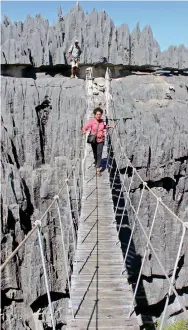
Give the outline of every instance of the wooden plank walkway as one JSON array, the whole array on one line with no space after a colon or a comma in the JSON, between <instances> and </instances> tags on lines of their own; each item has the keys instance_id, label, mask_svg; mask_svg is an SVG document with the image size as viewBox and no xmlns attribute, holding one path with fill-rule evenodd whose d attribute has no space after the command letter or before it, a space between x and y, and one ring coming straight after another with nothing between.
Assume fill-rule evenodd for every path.
<instances>
[{"instance_id":1,"label":"wooden plank walkway","mask_svg":"<svg viewBox=\"0 0 188 330\"><path fill-rule=\"evenodd\" d=\"M103 329L126 330L137 330L139 329L136 317L134 316L129 319L127 317L132 298L132 292L127 280L127 273L121 274L123 258L120 245L115 245L118 239L116 225L114 222L114 211L109 182L109 175L107 170L104 170L102 177L96 177L95 172L95 168L91 166L93 162L93 157L89 145L86 160L85 184L83 188L82 211L79 225L76 258L77 260L78 276L76 270L76 262L74 262L73 274L71 280L71 294L75 317L75 321L72 320L71 305L70 300L67 317L67 330L76 329L81 330L92 329L98 330ZM106 158L107 152L106 147L104 147L103 155L103 159ZM97 181L97 189L96 186L96 179Z\"/></svg>"}]
</instances>

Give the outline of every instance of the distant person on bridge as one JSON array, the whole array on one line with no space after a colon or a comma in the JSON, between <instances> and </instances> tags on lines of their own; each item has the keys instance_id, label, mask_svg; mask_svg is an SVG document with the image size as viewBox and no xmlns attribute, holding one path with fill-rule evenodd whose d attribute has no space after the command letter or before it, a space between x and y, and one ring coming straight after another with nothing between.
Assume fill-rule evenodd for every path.
<instances>
[{"instance_id":1,"label":"distant person on bridge","mask_svg":"<svg viewBox=\"0 0 188 330\"><path fill-rule=\"evenodd\" d=\"M78 70L78 66L80 62L80 56L82 51L81 50L78 44L78 41L75 37L74 45L71 45L70 49L69 50L69 57L71 57L71 78L75 78L76 74Z\"/></svg>"},{"instance_id":2,"label":"distant person on bridge","mask_svg":"<svg viewBox=\"0 0 188 330\"><path fill-rule=\"evenodd\" d=\"M90 129L90 133L88 137L88 141L87 142L91 144L93 152L94 158L94 164L96 168L97 173L100 177L102 175L100 166L101 164L102 153L103 149L105 136L104 134L104 130L108 128L114 128L114 126L105 125L103 119L101 119L103 112L103 111L100 107L98 107L93 110L94 118L90 119L86 125L82 128L82 133L85 134L88 129Z\"/></svg>"}]
</instances>

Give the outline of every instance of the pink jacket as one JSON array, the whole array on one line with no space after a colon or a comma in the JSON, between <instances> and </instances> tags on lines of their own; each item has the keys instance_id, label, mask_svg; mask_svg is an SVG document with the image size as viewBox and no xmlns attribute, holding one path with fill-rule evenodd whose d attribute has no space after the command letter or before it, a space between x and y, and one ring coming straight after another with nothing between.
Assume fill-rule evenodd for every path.
<instances>
[{"instance_id":1,"label":"pink jacket","mask_svg":"<svg viewBox=\"0 0 188 330\"><path fill-rule=\"evenodd\" d=\"M84 125L83 130L82 128L83 132L84 132L88 130L89 129L90 129L90 133L91 135L95 135L97 131L97 142L103 142L104 140L104 130L110 126L106 125L105 126L103 119L100 119L98 130L98 133L97 130L98 123L97 120L95 118L91 118L93 119L90 119L86 125Z\"/></svg>"}]
</instances>

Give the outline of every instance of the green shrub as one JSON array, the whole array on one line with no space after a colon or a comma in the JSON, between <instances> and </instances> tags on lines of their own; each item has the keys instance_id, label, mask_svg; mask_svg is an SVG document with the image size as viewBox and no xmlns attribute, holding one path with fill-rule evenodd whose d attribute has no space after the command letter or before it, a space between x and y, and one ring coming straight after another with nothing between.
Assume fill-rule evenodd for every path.
<instances>
[{"instance_id":1,"label":"green shrub","mask_svg":"<svg viewBox=\"0 0 188 330\"><path fill-rule=\"evenodd\" d=\"M188 320L180 320L174 323L168 327L163 329L164 330L188 330Z\"/></svg>"}]
</instances>

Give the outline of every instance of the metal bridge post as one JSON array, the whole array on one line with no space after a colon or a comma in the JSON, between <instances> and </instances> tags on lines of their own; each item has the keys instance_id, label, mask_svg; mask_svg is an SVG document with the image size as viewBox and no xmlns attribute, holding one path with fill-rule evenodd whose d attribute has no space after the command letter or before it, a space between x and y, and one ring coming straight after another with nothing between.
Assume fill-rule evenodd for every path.
<instances>
[{"instance_id":1,"label":"metal bridge post","mask_svg":"<svg viewBox=\"0 0 188 330\"><path fill-rule=\"evenodd\" d=\"M112 148L112 138L114 134L114 130L115 132L114 128L110 137L110 147L109 144L109 140L108 138L108 143L107 147L108 149L109 147L109 151L107 148L108 151L107 160L106 167L107 169L109 164L109 160L111 157L110 156Z\"/></svg>"},{"instance_id":2,"label":"metal bridge post","mask_svg":"<svg viewBox=\"0 0 188 330\"><path fill-rule=\"evenodd\" d=\"M125 204L123 209L123 213L122 214L120 223L118 231L118 236L119 238L119 234L121 229L123 218L124 216L127 203L128 197L132 183L135 171L135 168L133 168L133 170L131 180L129 186L128 191L126 191L126 199ZM116 244L117 244L120 242L118 241Z\"/></svg>"},{"instance_id":3,"label":"metal bridge post","mask_svg":"<svg viewBox=\"0 0 188 330\"><path fill-rule=\"evenodd\" d=\"M59 197L58 195L54 197L56 199L56 203L58 215L60 227L61 233L61 238L63 250L63 252L65 263L64 262L66 273L68 286L70 299L71 303L71 308L72 318L74 321L74 312L72 302L71 288L70 284L68 268L68 258L67 258L65 245L64 238L64 233L62 221L60 212L59 203ZM68 243L68 247L69 249L69 245Z\"/></svg>"},{"instance_id":4,"label":"metal bridge post","mask_svg":"<svg viewBox=\"0 0 188 330\"><path fill-rule=\"evenodd\" d=\"M84 187L85 173L85 163L87 151L87 140L88 134L87 132L84 140L84 144L85 144L83 148L84 154L82 161L82 173L83 181L82 183Z\"/></svg>"},{"instance_id":5,"label":"metal bridge post","mask_svg":"<svg viewBox=\"0 0 188 330\"><path fill-rule=\"evenodd\" d=\"M177 269L180 256L185 235L186 231L186 230L188 227L188 222L185 222L183 225L183 230L181 238L177 255L176 259L172 276L171 281L171 285L174 285L174 282ZM162 319L161 321L159 330L162 330L165 317L167 308L169 303L169 300L171 292L171 287L170 285L169 289L165 304L165 306L163 312ZM186 317L187 315L188 313L186 313ZM181 308L181 305L180 306Z\"/></svg>"},{"instance_id":6,"label":"metal bridge post","mask_svg":"<svg viewBox=\"0 0 188 330\"><path fill-rule=\"evenodd\" d=\"M119 171L119 163L121 159L122 151L120 147L120 154L117 164L116 163L116 168L114 176L112 185L111 189L113 190L114 185L116 177L117 171Z\"/></svg>"},{"instance_id":7,"label":"metal bridge post","mask_svg":"<svg viewBox=\"0 0 188 330\"><path fill-rule=\"evenodd\" d=\"M139 202L135 217L133 225L131 232L131 233L128 244L126 251L125 257L123 263L123 265L121 273L123 273L123 271L126 261L129 251L129 250L131 243L135 227L136 223L136 219L137 217L139 212L142 199L146 184L148 183L144 182L142 191Z\"/></svg>"},{"instance_id":8,"label":"metal bridge post","mask_svg":"<svg viewBox=\"0 0 188 330\"><path fill-rule=\"evenodd\" d=\"M81 146L80 151L79 166L79 190L80 200L81 200L83 185L83 180L82 165L82 156L83 146Z\"/></svg>"},{"instance_id":9,"label":"metal bridge post","mask_svg":"<svg viewBox=\"0 0 188 330\"><path fill-rule=\"evenodd\" d=\"M77 190L77 183L76 176L75 172L76 168L77 167L73 166L73 180L74 184L75 196L76 203L77 215L78 219L77 220L79 224L79 209L78 205Z\"/></svg>"},{"instance_id":10,"label":"metal bridge post","mask_svg":"<svg viewBox=\"0 0 188 330\"><path fill-rule=\"evenodd\" d=\"M139 223L139 224L148 244L150 247L160 267L168 282L179 303L187 316L188 314L188 313L183 303L182 305L181 305L178 294L176 290L171 283L170 279L165 270L165 269L160 261L160 260L153 246L148 238L147 234L138 216L137 215L137 219ZM135 213L137 213L136 212L133 206L131 205L132 208ZM156 196L155 194L155 198L159 200L161 200ZM165 204L161 201L159 202L163 205ZM183 225L183 221L180 220L182 223ZM174 216L176 217L175 213ZM149 189L148 187L147 189Z\"/></svg>"},{"instance_id":11,"label":"metal bridge post","mask_svg":"<svg viewBox=\"0 0 188 330\"><path fill-rule=\"evenodd\" d=\"M129 314L129 318L130 317L134 303L138 288L142 272L145 261L146 256L148 248L148 242L150 241L152 232L154 225L155 221L158 208L159 204L159 199L158 197L156 206L155 210L154 215L151 226L148 239L145 249L144 255L141 266L137 281L136 286L134 293L132 302Z\"/></svg>"},{"instance_id":12,"label":"metal bridge post","mask_svg":"<svg viewBox=\"0 0 188 330\"><path fill-rule=\"evenodd\" d=\"M123 184L121 184L121 187L119 195L118 200L115 211L115 218L116 216L117 211L119 204L120 198L124 185L125 177L127 174L128 166L126 166L126 170L124 175L123 178Z\"/></svg>"},{"instance_id":13,"label":"metal bridge post","mask_svg":"<svg viewBox=\"0 0 188 330\"><path fill-rule=\"evenodd\" d=\"M49 306L51 317L52 325L52 329L55 330L55 325L54 314L51 299L49 285L48 280L46 267L45 262L43 247L43 244L41 234L41 221L37 220L36 222L35 220L35 225L37 226L38 236L40 250L42 262L43 269L44 273L45 283L47 294L47 295Z\"/></svg>"},{"instance_id":14,"label":"metal bridge post","mask_svg":"<svg viewBox=\"0 0 188 330\"><path fill-rule=\"evenodd\" d=\"M115 157L115 153L117 149L117 146L114 151L113 150L113 155L112 159L111 164L109 175L110 178L111 175L112 167L113 161ZM117 141L117 145L119 144Z\"/></svg>"},{"instance_id":15,"label":"metal bridge post","mask_svg":"<svg viewBox=\"0 0 188 330\"><path fill-rule=\"evenodd\" d=\"M70 221L72 233L73 240L74 252L76 267L77 273L78 275L78 267L77 263L76 250L76 241L74 228L73 224L73 220L71 211L70 198L69 190L68 181L68 177L65 181L66 183L67 192L68 208Z\"/></svg>"},{"instance_id":16,"label":"metal bridge post","mask_svg":"<svg viewBox=\"0 0 188 330\"><path fill-rule=\"evenodd\" d=\"M106 165L106 169L108 169L109 160L111 157L110 156L112 148L112 141L110 144L110 148L109 145L109 139L108 141L107 148L109 149L108 152Z\"/></svg>"}]
</instances>

